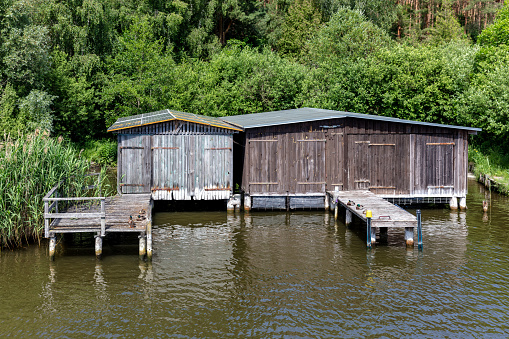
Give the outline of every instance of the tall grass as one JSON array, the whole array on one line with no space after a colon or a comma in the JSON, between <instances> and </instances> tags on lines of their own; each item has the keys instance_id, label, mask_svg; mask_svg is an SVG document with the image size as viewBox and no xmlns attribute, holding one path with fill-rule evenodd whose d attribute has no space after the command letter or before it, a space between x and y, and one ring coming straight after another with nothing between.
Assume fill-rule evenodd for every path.
<instances>
[{"instance_id":1,"label":"tall grass","mask_svg":"<svg viewBox=\"0 0 509 339\"><path fill-rule=\"evenodd\" d=\"M81 190L86 180L86 176L90 163L74 149L60 138L56 139L51 138L45 133L36 133L27 135L18 135L15 139L5 135L0 141L0 247L20 247L24 242L39 241L44 231L44 220L43 197L49 190L66 177L66 184L62 189L63 196L79 196L86 193Z\"/></svg>"},{"instance_id":2,"label":"tall grass","mask_svg":"<svg viewBox=\"0 0 509 339\"><path fill-rule=\"evenodd\" d=\"M493 179L500 185L499 189L502 193L509 194L509 155L498 148L494 148L487 150L480 150L473 147L469 147L469 161L473 161L474 165L473 172L478 179L480 175L487 176Z\"/></svg>"}]
</instances>

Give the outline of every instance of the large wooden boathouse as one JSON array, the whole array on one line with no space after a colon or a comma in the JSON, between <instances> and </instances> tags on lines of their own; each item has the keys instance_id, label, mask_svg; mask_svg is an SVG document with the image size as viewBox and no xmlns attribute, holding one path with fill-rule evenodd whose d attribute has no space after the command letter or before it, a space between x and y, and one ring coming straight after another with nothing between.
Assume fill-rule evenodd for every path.
<instances>
[{"instance_id":1,"label":"large wooden boathouse","mask_svg":"<svg viewBox=\"0 0 509 339\"><path fill-rule=\"evenodd\" d=\"M119 194L150 193L153 200L221 200L230 198L233 191L233 134L243 130L217 118L169 110L163 110L119 119L107 130L118 134L118 154L117 177Z\"/></svg>"},{"instance_id":2,"label":"large wooden boathouse","mask_svg":"<svg viewBox=\"0 0 509 339\"><path fill-rule=\"evenodd\" d=\"M240 183L241 188L245 194L244 203L245 208L285 209L302 208L327 208L326 191L368 190L376 195L392 201L450 203L453 208L456 200L460 198L460 206L464 207L467 189L468 135L477 133L481 129L404 120L380 116L310 108L288 110L227 117L223 120L245 130L234 138L241 146L235 148L235 181Z\"/></svg>"}]
</instances>

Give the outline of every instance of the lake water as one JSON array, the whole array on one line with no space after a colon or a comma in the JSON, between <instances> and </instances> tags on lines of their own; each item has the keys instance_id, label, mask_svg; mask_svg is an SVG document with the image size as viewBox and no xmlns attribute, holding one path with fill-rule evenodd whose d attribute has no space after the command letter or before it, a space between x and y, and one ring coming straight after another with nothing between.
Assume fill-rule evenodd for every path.
<instances>
[{"instance_id":1,"label":"lake water","mask_svg":"<svg viewBox=\"0 0 509 339\"><path fill-rule=\"evenodd\" d=\"M155 213L154 218L154 257L151 264L137 258L137 238L131 239L129 246L106 240L104 260L96 261L91 239L78 245L62 244L53 263L48 260L46 243L14 251L3 251L0 256L0 337L95 337L112 338L135 337L214 338L310 338L336 337L347 338L370 337L397 338L415 336L428 338L509 337L509 198L491 194L491 208L485 216L482 211L482 200L490 195L476 182L469 182L468 212L451 211L447 209L422 209L424 248L422 252L404 246L404 231L389 231L387 242L366 250L364 233L354 227L348 230L342 222L335 224L332 215L321 211L305 212L257 212L229 215L225 212L189 212Z\"/></svg>"}]
</instances>

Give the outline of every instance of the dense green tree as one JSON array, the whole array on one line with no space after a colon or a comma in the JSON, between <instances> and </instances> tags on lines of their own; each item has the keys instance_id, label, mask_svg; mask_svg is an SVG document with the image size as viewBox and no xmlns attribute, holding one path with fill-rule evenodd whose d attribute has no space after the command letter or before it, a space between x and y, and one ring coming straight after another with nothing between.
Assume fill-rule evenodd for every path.
<instances>
[{"instance_id":1,"label":"dense green tree","mask_svg":"<svg viewBox=\"0 0 509 339\"><path fill-rule=\"evenodd\" d=\"M482 46L498 46L502 45L509 46L509 3L506 3L504 7L498 12L496 20L493 25L488 27L479 35L478 39L478 43Z\"/></svg>"},{"instance_id":2,"label":"dense green tree","mask_svg":"<svg viewBox=\"0 0 509 339\"><path fill-rule=\"evenodd\" d=\"M152 25L149 18L143 17L136 21L118 40L115 55L106 61L107 72L102 83L101 104L105 106L105 117L107 124L112 124L117 117L134 115L165 108L162 104L160 98L165 94L165 84L169 81L168 76L171 68L174 64L172 57L164 51L164 40L156 37L153 32Z\"/></svg>"},{"instance_id":3,"label":"dense green tree","mask_svg":"<svg viewBox=\"0 0 509 339\"><path fill-rule=\"evenodd\" d=\"M438 13L435 25L428 30L429 35L427 40L432 44L437 45L457 40L468 40L468 38L453 12L451 8L445 8L442 12Z\"/></svg>"},{"instance_id":4,"label":"dense green tree","mask_svg":"<svg viewBox=\"0 0 509 339\"><path fill-rule=\"evenodd\" d=\"M38 129L49 131L53 131L53 118L51 106L55 97L41 90L32 90L26 97L21 100L19 106L20 116L25 126L26 131L32 132Z\"/></svg>"},{"instance_id":5,"label":"dense green tree","mask_svg":"<svg viewBox=\"0 0 509 339\"><path fill-rule=\"evenodd\" d=\"M280 53L289 55L294 57L298 57L304 52L303 49L306 43L315 33L317 31L320 24L320 14L311 0L296 0L289 8L281 27L281 36L277 43Z\"/></svg>"},{"instance_id":6,"label":"dense green tree","mask_svg":"<svg viewBox=\"0 0 509 339\"><path fill-rule=\"evenodd\" d=\"M319 30L314 39L310 40L308 45L309 53L308 58L309 62L323 65L341 63L350 60L367 57L381 49L391 45L391 40L386 32L369 21L365 19L361 11L341 8L334 14L326 25Z\"/></svg>"}]
</instances>

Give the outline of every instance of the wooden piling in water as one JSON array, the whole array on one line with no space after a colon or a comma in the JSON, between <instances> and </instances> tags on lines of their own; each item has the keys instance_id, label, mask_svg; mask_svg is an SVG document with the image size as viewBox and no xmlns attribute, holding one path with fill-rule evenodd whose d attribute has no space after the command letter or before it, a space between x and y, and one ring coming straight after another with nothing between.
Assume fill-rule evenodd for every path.
<instances>
[{"instance_id":1,"label":"wooden piling in water","mask_svg":"<svg viewBox=\"0 0 509 339\"><path fill-rule=\"evenodd\" d=\"M244 196L244 209L245 211L249 211L251 210L252 202L250 195L246 194Z\"/></svg>"},{"instance_id":2,"label":"wooden piling in water","mask_svg":"<svg viewBox=\"0 0 509 339\"><path fill-rule=\"evenodd\" d=\"M347 209L345 215L345 224L347 227L352 223L352 219L353 215L351 211Z\"/></svg>"},{"instance_id":3,"label":"wooden piling in water","mask_svg":"<svg viewBox=\"0 0 509 339\"><path fill-rule=\"evenodd\" d=\"M409 246L409 247L414 245L413 233L413 227L405 227L405 241L407 246Z\"/></svg>"},{"instance_id":4,"label":"wooden piling in water","mask_svg":"<svg viewBox=\"0 0 509 339\"><path fill-rule=\"evenodd\" d=\"M422 225L421 214L421 210L417 210L416 212L417 220L417 229L418 245L418 249L421 250L422 250L423 245L422 234Z\"/></svg>"},{"instance_id":5,"label":"wooden piling in water","mask_svg":"<svg viewBox=\"0 0 509 339\"><path fill-rule=\"evenodd\" d=\"M54 260L56 245L56 237L57 236L53 235L50 237L49 246L49 254L50 260Z\"/></svg>"},{"instance_id":6,"label":"wooden piling in water","mask_svg":"<svg viewBox=\"0 0 509 339\"><path fill-rule=\"evenodd\" d=\"M460 197L460 201L459 204L460 210L465 210L467 208L466 201L466 197Z\"/></svg>"},{"instance_id":7,"label":"wooden piling in water","mask_svg":"<svg viewBox=\"0 0 509 339\"><path fill-rule=\"evenodd\" d=\"M146 250L147 260L152 260L153 251L152 244L152 221L149 221L148 225L147 223L146 240Z\"/></svg>"},{"instance_id":8,"label":"wooden piling in water","mask_svg":"<svg viewBox=\"0 0 509 339\"><path fill-rule=\"evenodd\" d=\"M102 246L103 240L100 234L101 233L99 233L95 235L95 254L97 259L101 259L102 257Z\"/></svg>"},{"instance_id":9,"label":"wooden piling in water","mask_svg":"<svg viewBox=\"0 0 509 339\"><path fill-rule=\"evenodd\" d=\"M143 260L146 254L146 235L143 233L142 232L139 236L139 256L140 260Z\"/></svg>"},{"instance_id":10,"label":"wooden piling in water","mask_svg":"<svg viewBox=\"0 0 509 339\"><path fill-rule=\"evenodd\" d=\"M452 197L449 202L450 209L453 210L457 210L458 208L458 204L457 197Z\"/></svg>"}]
</instances>

